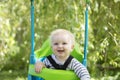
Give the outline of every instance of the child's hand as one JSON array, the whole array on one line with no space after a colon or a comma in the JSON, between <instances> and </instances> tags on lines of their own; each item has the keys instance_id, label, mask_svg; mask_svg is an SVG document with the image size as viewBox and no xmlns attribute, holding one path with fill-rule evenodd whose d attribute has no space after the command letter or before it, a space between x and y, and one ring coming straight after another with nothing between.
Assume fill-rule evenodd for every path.
<instances>
[{"instance_id":1,"label":"child's hand","mask_svg":"<svg viewBox=\"0 0 120 80\"><path fill-rule=\"evenodd\" d=\"M38 73L42 71L42 68L45 68L45 64L43 63L38 61L37 63L36 61L35 68L35 72Z\"/></svg>"}]
</instances>

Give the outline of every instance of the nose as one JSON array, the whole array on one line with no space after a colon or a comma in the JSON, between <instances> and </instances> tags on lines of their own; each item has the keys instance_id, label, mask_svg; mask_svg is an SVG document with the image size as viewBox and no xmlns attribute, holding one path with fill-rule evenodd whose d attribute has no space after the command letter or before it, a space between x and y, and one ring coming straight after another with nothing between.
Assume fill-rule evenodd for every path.
<instances>
[{"instance_id":1,"label":"nose","mask_svg":"<svg viewBox=\"0 0 120 80\"><path fill-rule=\"evenodd\" d=\"M62 44L60 44L57 46L61 48L62 46Z\"/></svg>"}]
</instances>

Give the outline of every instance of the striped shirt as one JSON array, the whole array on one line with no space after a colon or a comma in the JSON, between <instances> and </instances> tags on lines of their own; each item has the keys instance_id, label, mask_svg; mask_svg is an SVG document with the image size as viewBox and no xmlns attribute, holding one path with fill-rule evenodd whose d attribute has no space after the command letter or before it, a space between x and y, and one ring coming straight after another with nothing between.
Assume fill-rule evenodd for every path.
<instances>
[{"instance_id":1,"label":"striped shirt","mask_svg":"<svg viewBox=\"0 0 120 80\"><path fill-rule=\"evenodd\" d=\"M66 70L73 70L75 73L80 79L81 80L90 80L90 76L88 71L84 65L80 63L77 59L73 58L67 67ZM55 69L47 58L44 58L46 59L42 62L47 66L49 66L49 68ZM57 60L54 54L51 55L51 56L56 63L60 65L63 65L64 63Z\"/></svg>"}]
</instances>

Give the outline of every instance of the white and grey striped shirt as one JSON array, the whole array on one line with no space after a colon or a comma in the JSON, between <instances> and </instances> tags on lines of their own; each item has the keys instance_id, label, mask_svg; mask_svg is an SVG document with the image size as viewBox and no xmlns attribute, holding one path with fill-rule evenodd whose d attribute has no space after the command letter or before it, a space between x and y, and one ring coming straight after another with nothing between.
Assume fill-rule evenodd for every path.
<instances>
[{"instance_id":1,"label":"white and grey striped shirt","mask_svg":"<svg viewBox=\"0 0 120 80\"><path fill-rule=\"evenodd\" d=\"M75 73L80 79L81 80L90 80L90 76L88 71L84 65L80 63L77 59L73 58L68 66L66 70L73 70ZM49 68L55 69L47 58L44 58L46 59L42 62L47 66L49 66ZM54 54L51 55L51 56L56 63L60 65L61 65L65 64L57 60Z\"/></svg>"}]
</instances>

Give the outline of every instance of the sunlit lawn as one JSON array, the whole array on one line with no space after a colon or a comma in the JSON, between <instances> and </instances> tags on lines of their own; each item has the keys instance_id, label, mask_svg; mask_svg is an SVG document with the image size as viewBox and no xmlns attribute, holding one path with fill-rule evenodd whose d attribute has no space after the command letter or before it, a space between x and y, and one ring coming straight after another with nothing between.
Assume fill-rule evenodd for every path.
<instances>
[{"instance_id":1,"label":"sunlit lawn","mask_svg":"<svg viewBox=\"0 0 120 80\"><path fill-rule=\"evenodd\" d=\"M27 72L23 71L0 71L0 80L27 80Z\"/></svg>"}]
</instances>

